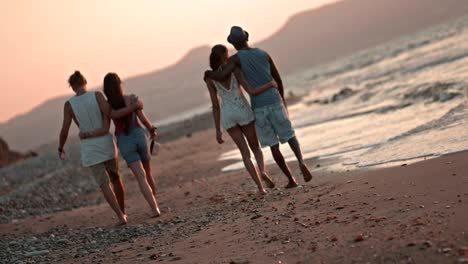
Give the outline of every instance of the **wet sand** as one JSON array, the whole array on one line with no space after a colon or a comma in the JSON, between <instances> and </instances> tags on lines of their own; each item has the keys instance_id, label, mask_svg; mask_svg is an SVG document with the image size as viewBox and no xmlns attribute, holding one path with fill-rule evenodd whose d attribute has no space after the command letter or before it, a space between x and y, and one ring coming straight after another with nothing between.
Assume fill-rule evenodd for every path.
<instances>
[{"instance_id":1,"label":"wet sand","mask_svg":"<svg viewBox=\"0 0 468 264\"><path fill-rule=\"evenodd\" d=\"M159 188L158 199L163 215L157 219L150 219L149 209L128 169L124 168L124 182L127 193L127 210L130 220L127 227L115 227L116 219L107 204L102 204L20 220L0 226L0 235L3 252L7 252L8 260L16 260L20 263L144 263L148 262L173 263L429 263L456 263L468 260L468 153L464 152L421 162L387 169L345 172L330 172L323 167L326 161L312 160L308 162L315 176L312 182L291 190L285 190L286 179L274 164L267 168L279 187L263 197L256 195L253 182L244 170L225 173L219 172L230 161L216 161L221 154L235 147L227 137L224 145L217 145L213 129L163 145L160 154L153 161ZM291 161L290 165L297 176L298 183L304 184L296 163ZM25 258L25 254L42 250L49 250L37 256ZM98 191L89 195L101 195Z\"/></svg>"}]
</instances>

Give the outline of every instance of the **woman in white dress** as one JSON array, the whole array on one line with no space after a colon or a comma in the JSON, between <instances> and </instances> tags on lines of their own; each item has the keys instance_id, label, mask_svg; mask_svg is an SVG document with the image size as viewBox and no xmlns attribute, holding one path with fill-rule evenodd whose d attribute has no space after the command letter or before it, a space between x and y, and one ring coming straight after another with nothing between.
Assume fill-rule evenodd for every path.
<instances>
[{"instance_id":1,"label":"woman in white dress","mask_svg":"<svg viewBox=\"0 0 468 264\"><path fill-rule=\"evenodd\" d=\"M251 159L250 149L254 155L258 165L261 178L269 188L274 188L275 185L266 172L263 155L256 133L253 112L248 102L244 96L240 87L240 83L249 94L254 95L259 94L269 89L274 89L278 85L273 81L262 86L253 88L246 81L240 69L237 69L231 77L221 83L210 79L205 79L209 91L213 109L213 114L216 130L216 137L219 144L223 143L221 127L226 130L240 150L245 167L255 182L261 194L266 193L257 171ZM228 60L228 49L223 45L217 45L212 48L210 56L210 66L213 71L221 70Z\"/></svg>"}]
</instances>

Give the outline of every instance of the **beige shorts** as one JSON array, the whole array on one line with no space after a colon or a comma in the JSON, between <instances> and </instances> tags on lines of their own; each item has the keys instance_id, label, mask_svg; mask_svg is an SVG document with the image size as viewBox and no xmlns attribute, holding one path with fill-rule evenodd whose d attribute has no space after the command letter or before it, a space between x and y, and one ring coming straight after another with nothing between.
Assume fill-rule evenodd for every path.
<instances>
[{"instance_id":1,"label":"beige shorts","mask_svg":"<svg viewBox=\"0 0 468 264\"><path fill-rule=\"evenodd\" d=\"M94 178L99 186L109 182L109 178L111 182L113 182L120 179L119 169L119 165L118 160L114 158L114 159L109 160L89 167Z\"/></svg>"}]
</instances>

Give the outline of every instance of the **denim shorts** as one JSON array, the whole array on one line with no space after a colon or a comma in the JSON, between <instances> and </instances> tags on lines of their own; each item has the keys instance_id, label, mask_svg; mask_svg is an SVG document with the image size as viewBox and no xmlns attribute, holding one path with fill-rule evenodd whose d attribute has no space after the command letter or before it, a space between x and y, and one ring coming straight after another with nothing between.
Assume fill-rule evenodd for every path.
<instances>
[{"instance_id":1,"label":"denim shorts","mask_svg":"<svg viewBox=\"0 0 468 264\"><path fill-rule=\"evenodd\" d=\"M282 102L277 104L267 105L259 108L255 108L254 111L255 121L257 134L262 147L272 146L276 145L280 143L284 143L288 142L291 138L295 137L295 133L290 120L286 109Z\"/></svg>"},{"instance_id":2,"label":"denim shorts","mask_svg":"<svg viewBox=\"0 0 468 264\"><path fill-rule=\"evenodd\" d=\"M147 161L151 160L151 156L148 141L148 137L144 129L139 127L130 129L129 134L121 133L117 135L117 142L119 151L126 162L128 166L129 165L137 161L147 162Z\"/></svg>"}]
</instances>

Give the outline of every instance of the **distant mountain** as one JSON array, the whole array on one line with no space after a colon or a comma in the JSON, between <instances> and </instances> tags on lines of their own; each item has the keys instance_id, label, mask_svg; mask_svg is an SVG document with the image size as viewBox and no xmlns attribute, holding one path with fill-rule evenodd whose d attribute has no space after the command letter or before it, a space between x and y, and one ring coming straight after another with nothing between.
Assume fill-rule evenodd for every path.
<instances>
[{"instance_id":1,"label":"distant mountain","mask_svg":"<svg viewBox=\"0 0 468 264\"><path fill-rule=\"evenodd\" d=\"M468 14L468 1L464 0L345 0L316 9L303 12L291 17L283 27L269 38L255 45L265 49L272 55L284 75L329 62L350 54L388 41L401 36L410 34L449 20ZM145 109L155 121L210 102L201 75L208 65L209 46L203 46L192 50L177 63L162 70L133 77L125 80L125 86L142 98L145 103ZM27 113L0 125L0 134L16 149L22 150L31 149L57 139L61 123L63 104L67 98L61 97L49 100ZM220 40L224 40L226 36L220 36ZM250 38L255 41L255 35Z\"/></svg>"}]
</instances>

